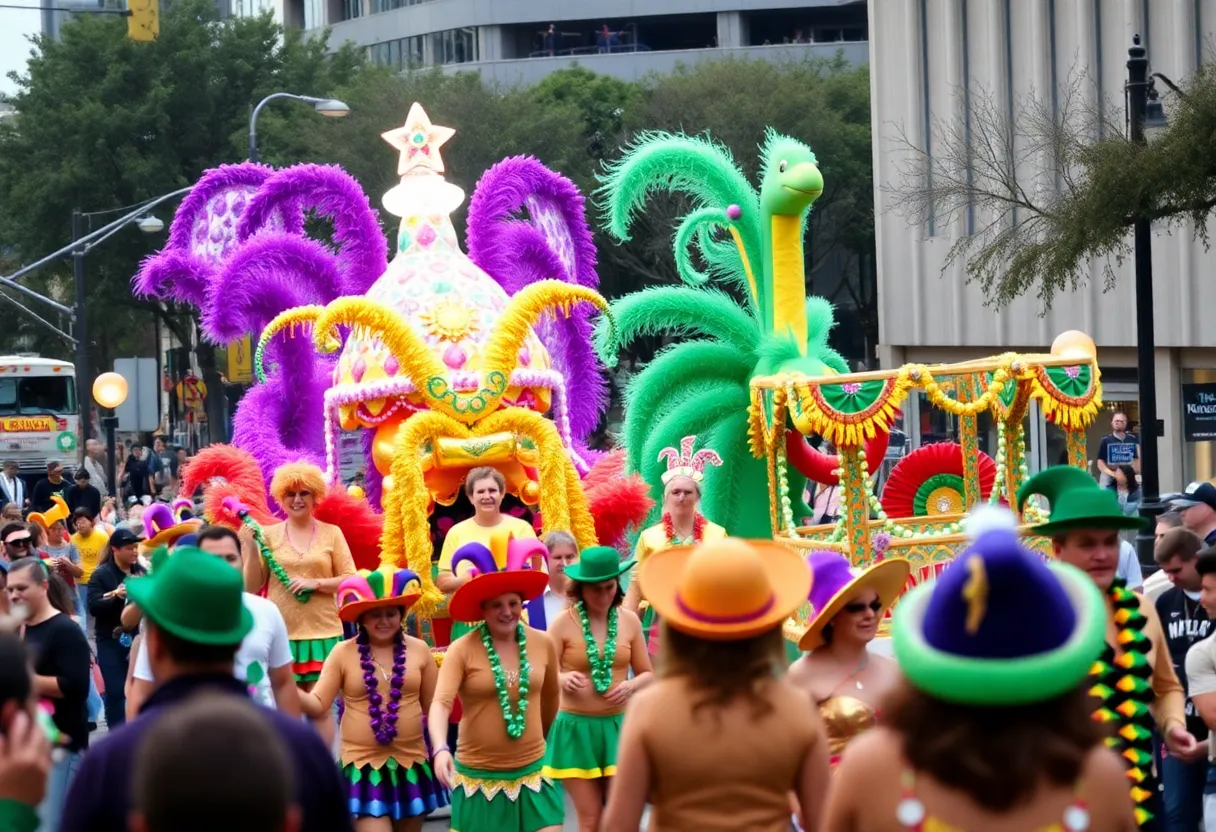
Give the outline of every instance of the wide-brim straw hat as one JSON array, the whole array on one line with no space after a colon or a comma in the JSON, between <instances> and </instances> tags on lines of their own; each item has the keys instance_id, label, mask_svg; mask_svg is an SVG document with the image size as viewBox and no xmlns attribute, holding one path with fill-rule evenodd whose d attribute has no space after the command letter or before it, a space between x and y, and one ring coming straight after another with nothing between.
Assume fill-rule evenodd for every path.
<instances>
[{"instance_id":1,"label":"wide-brim straw hat","mask_svg":"<svg viewBox=\"0 0 1216 832\"><path fill-rule=\"evenodd\" d=\"M777 628L804 602L811 587L811 574L800 554L773 541L726 538L693 546L675 546L650 554L639 566L638 579L643 595L668 626L687 634L712 641L730 641L747 639Z\"/></svg>"},{"instance_id":2,"label":"wide-brim straw hat","mask_svg":"<svg viewBox=\"0 0 1216 832\"><path fill-rule=\"evenodd\" d=\"M834 552L815 552L806 558L813 575L813 585L807 601L811 605L813 617L799 641L798 648L806 652L825 645L823 630L847 604L863 590L872 589L876 591L882 608L877 612L880 618L890 609L905 588L911 568L909 561L899 558L885 560L864 569L855 569L844 556Z\"/></svg>"}]
</instances>

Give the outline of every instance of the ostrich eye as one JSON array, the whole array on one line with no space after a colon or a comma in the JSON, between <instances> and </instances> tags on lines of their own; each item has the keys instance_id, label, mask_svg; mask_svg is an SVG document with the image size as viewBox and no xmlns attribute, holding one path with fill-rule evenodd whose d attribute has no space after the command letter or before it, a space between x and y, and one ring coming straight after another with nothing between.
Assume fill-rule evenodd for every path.
<instances>
[{"instance_id":1,"label":"ostrich eye","mask_svg":"<svg viewBox=\"0 0 1216 832\"><path fill-rule=\"evenodd\" d=\"M781 160L778 167L780 173L784 173L787 169L789 163L785 160Z\"/></svg>"}]
</instances>

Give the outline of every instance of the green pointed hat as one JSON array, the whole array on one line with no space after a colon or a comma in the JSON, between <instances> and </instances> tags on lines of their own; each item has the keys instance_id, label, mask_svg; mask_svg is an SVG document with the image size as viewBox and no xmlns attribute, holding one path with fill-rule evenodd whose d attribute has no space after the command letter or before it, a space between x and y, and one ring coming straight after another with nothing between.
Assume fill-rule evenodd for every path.
<instances>
[{"instance_id":1,"label":"green pointed hat","mask_svg":"<svg viewBox=\"0 0 1216 832\"><path fill-rule=\"evenodd\" d=\"M1029 497L1038 493L1049 500L1051 511L1049 521L1032 527L1032 532L1051 538L1071 531L1087 529L1120 530L1139 530L1147 526L1141 517L1125 515L1114 491L1100 487L1088 473L1076 467L1061 465L1046 469L1027 480L1018 492L1017 506L1020 513Z\"/></svg>"}]
</instances>

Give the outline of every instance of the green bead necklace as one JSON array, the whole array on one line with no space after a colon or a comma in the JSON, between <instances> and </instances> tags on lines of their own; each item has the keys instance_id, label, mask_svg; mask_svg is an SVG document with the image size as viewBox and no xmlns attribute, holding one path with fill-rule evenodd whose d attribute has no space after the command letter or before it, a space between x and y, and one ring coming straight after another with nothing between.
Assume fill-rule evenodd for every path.
<instances>
[{"instance_id":1,"label":"green bead necklace","mask_svg":"<svg viewBox=\"0 0 1216 832\"><path fill-rule=\"evenodd\" d=\"M526 723L526 715L531 667L527 658L527 640L525 626L521 623L517 624L516 637L519 650L519 676L517 708L513 710L510 703L505 672L493 644L488 626L483 620L478 627L482 643L487 653L508 735L510 739L518 739L523 735Z\"/></svg>"},{"instance_id":2,"label":"green bead necklace","mask_svg":"<svg viewBox=\"0 0 1216 832\"><path fill-rule=\"evenodd\" d=\"M614 605L608 613L607 626L607 635L603 650L599 650L593 635L584 602L579 601L577 605L578 614L582 627L591 674L595 690L603 696L612 685L612 673L615 657L617 641L618 610Z\"/></svg>"}]
</instances>

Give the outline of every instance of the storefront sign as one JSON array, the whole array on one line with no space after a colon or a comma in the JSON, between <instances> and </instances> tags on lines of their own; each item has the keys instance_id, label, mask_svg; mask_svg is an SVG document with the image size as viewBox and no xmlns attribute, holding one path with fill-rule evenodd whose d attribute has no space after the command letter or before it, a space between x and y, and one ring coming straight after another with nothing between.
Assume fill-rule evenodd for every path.
<instances>
[{"instance_id":1,"label":"storefront sign","mask_svg":"<svg viewBox=\"0 0 1216 832\"><path fill-rule=\"evenodd\" d=\"M57 430L58 426L54 417L48 416L39 416L35 417L7 417L0 420L0 430L7 432L49 432Z\"/></svg>"},{"instance_id":2,"label":"storefront sign","mask_svg":"<svg viewBox=\"0 0 1216 832\"><path fill-rule=\"evenodd\" d=\"M1184 440L1190 442L1216 440L1216 383L1195 383L1191 384L1182 384Z\"/></svg>"}]
</instances>

